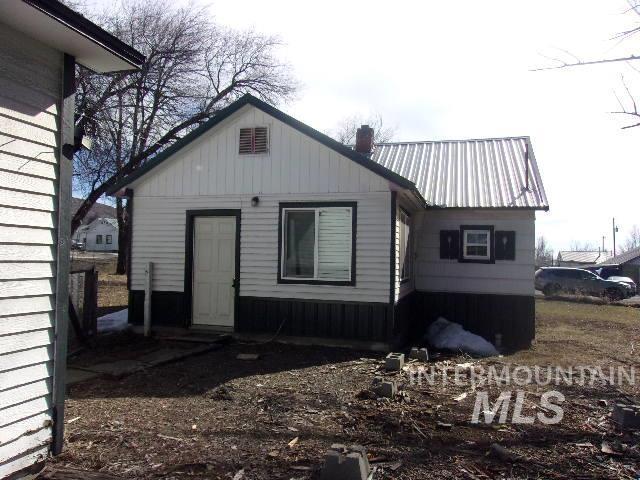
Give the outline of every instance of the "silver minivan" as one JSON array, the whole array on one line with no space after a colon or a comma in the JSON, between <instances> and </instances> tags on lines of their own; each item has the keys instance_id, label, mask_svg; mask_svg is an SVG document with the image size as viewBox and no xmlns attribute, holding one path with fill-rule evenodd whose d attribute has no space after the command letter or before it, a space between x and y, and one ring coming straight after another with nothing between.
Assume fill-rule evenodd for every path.
<instances>
[{"instance_id":1,"label":"silver minivan","mask_svg":"<svg viewBox=\"0 0 640 480\"><path fill-rule=\"evenodd\" d=\"M535 289L542 291L546 296L558 294L562 292L586 295L607 297L611 300L619 300L635 295L630 286L622 282L603 279L596 274L590 271L582 269L561 267L543 267L536 271L535 278Z\"/></svg>"}]
</instances>

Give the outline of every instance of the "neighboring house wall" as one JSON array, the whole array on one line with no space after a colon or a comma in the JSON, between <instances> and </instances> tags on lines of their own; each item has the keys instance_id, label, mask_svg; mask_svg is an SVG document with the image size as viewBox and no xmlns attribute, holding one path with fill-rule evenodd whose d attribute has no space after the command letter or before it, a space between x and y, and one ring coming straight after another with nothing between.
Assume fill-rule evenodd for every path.
<instances>
[{"instance_id":1,"label":"neighboring house wall","mask_svg":"<svg viewBox=\"0 0 640 480\"><path fill-rule=\"evenodd\" d=\"M102 219L95 219L89 226L82 236L85 240L85 250L90 251L118 251L118 229L110 221ZM98 235L101 239L101 243L98 243ZM107 243L109 239L111 243Z\"/></svg>"},{"instance_id":2,"label":"neighboring house wall","mask_svg":"<svg viewBox=\"0 0 640 480\"><path fill-rule=\"evenodd\" d=\"M344 302L368 306L357 314L370 315L373 310L386 317L390 296L391 199L388 181L256 108L247 106L180 151L150 174L134 183L131 286L137 306L144 286L144 269L147 262L154 262L153 282L156 300L164 298L179 310L184 284L186 211L197 209L241 209L240 280L241 311L235 317L253 317L253 312L265 316L267 311L254 308L259 302L268 302L268 309L325 308L309 302L323 300L328 308L337 308ZM333 201L357 201L356 286L281 284L277 283L279 202L328 202ZM266 155L237 155L239 127L266 126L270 129L270 153ZM250 206L253 195L261 198L258 207ZM361 323L367 324L363 315Z\"/></svg>"},{"instance_id":3,"label":"neighboring house wall","mask_svg":"<svg viewBox=\"0 0 640 480\"><path fill-rule=\"evenodd\" d=\"M430 210L418 213L420 227L417 234L416 271L416 289L421 291L511 295L534 295L534 273L535 213L530 210L480 210L447 209L443 210ZM457 230L462 225L492 225L497 230L516 231L516 260L496 260L494 264L468 263L440 258L440 239L439 234L441 230Z\"/></svg>"},{"instance_id":4,"label":"neighboring house wall","mask_svg":"<svg viewBox=\"0 0 640 480\"><path fill-rule=\"evenodd\" d=\"M59 102L62 86L62 54L0 23L0 175L0 242L6 242L0 250L0 477L27 466L46 456L52 436L51 427L52 411L51 387L53 367L53 341L57 211L57 155L59 144Z\"/></svg>"}]
</instances>

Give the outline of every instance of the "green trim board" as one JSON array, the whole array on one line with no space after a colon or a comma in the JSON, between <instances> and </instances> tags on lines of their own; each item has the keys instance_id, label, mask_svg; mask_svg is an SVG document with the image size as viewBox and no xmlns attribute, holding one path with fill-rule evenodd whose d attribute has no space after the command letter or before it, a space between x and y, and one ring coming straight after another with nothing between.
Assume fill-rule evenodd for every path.
<instances>
[{"instance_id":1,"label":"green trim board","mask_svg":"<svg viewBox=\"0 0 640 480\"><path fill-rule=\"evenodd\" d=\"M426 202L417 189L414 183L375 162L363 155L292 117L286 114L280 110L249 94L245 94L241 98L222 109L206 122L169 147L150 159L143 165L127 176L120 179L107 191L107 195L113 195L158 166L173 155L238 111L245 106L250 105L255 107L324 145L367 169L404 189L411 190L426 207Z\"/></svg>"}]
</instances>

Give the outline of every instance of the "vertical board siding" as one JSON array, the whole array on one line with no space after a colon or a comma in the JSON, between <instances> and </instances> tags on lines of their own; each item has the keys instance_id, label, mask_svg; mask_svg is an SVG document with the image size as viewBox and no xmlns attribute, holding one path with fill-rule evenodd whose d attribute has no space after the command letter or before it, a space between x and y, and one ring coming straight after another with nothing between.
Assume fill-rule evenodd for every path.
<instances>
[{"instance_id":1,"label":"vertical board siding","mask_svg":"<svg viewBox=\"0 0 640 480\"><path fill-rule=\"evenodd\" d=\"M62 84L62 54L0 23L0 219L0 362L0 478L23 468L46 456L51 438L51 392L56 243L57 239L56 193L58 178L57 154L59 147L59 102Z\"/></svg>"},{"instance_id":2,"label":"vertical board siding","mask_svg":"<svg viewBox=\"0 0 640 480\"><path fill-rule=\"evenodd\" d=\"M247 106L175 154L163 164L132 183L136 195L157 197L174 196L213 196L229 194L247 194L350 193L389 192L388 181L376 174L301 133L286 124L251 106ZM238 139L240 127L257 126L269 126L270 142L270 153L262 155L238 155Z\"/></svg>"},{"instance_id":3,"label":"vertical board siding","mask_svg":"<svg viewBox=\"0 0 640 480\"><path fill-rule=\"evenodd\" d=\"M441 211L430 210L418 213L419 230L416 234L416 260L414 264L416 290L423 291L504 294L509 295L534 295L534 276L535 212L527 210L460 210L449 209ZM439 244L439 234L441 230L457 230L461 225L493 225L496 230L512 230L516 232L516 257L514 261L498 260L493 264L461 263L456 260L440 259Z\"/></svg>"},{"instance_id":4,"label":"vertical board siding","mask_svg":"<svg viewBox=\"0 0 640 480\"><path fill-rule=\"evenodd\" d=\"M144 290L144 267L147 262L154 262L153 291L184 291L185 233L186 210L199 209L241 209L240 286L240 296L336 300L366 302L389 302L390 192L380 192L333 195L329 198L323 195L261 195L259 206L251 207L251 196L195 197L150 198L141 196L136 192L133 221L131 288L135 290ZM357 201L356 276L356 286L307 285L303 284L277 284L277 278L279 202L328 201Z\"/></svg>"},{"instance_id":5,"label":"vertical board siding","mask_svg":"<svg viewBox=\"0 0 640 480\"><path fill-rule=\"evenodd\" d=\"M388 181L274 118L251 106L246 106L158 167L132 184L135 194L132 249L131 289L143 289L145 262L154 262L153 285L155 291L180 292L184 289L185 235L186 209L241 209L240 296L315 299L369 302L387 302L389 297L390 197ZM357 201L356 285L352 287L277 283L279 202ZM238 155L238 137L240 127L269 126L270 152L266 155ZM250 205L252 196L257 196L261 199L257 208Z\"/></svg>"}]
</instances>

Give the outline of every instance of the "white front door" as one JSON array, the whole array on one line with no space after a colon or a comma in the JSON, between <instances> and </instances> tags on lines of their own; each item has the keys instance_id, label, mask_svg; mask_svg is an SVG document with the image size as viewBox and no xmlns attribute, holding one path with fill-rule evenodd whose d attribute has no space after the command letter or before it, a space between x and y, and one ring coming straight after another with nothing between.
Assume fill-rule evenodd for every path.
<instances>
[{"instance_id":1,"label":"white front door","mask_svg":"<svg viewBox=\"0 0 640 480\"><path fill-rule=\"evenodd\" d=\"M235 265L236 217L196 217L194 224L193 285L193 304L192 309L194 326L202 325L233 328L234 322L234 280L236 276Z\"/></svg>"}]
</instances>

